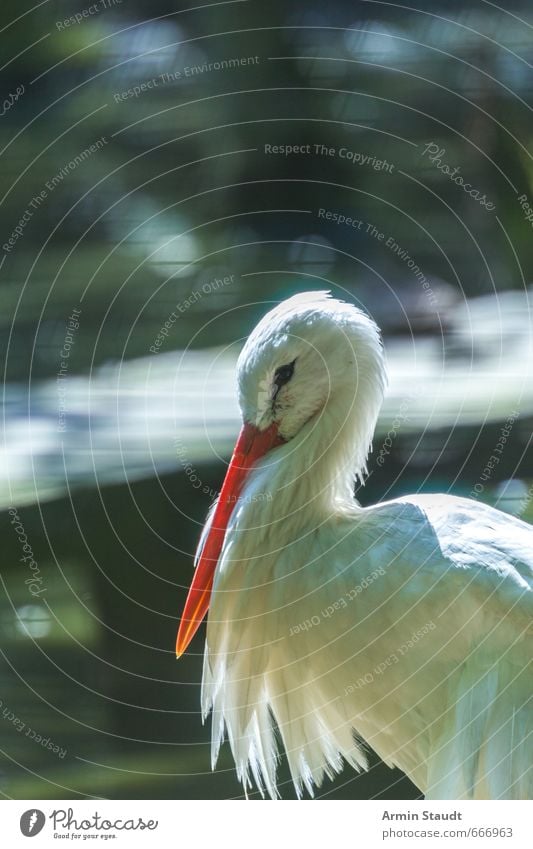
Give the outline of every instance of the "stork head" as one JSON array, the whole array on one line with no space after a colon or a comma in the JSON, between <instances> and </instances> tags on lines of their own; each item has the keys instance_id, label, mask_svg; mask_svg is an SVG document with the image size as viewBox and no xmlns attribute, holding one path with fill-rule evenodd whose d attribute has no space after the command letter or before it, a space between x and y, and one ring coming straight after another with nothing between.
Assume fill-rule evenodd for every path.
<instances>
[{"instance_id":1,"label":"stork head","mask_svg":"<svg viewBox=\"0 0 533 849\"><path fill-rule=\"evenodd\" d=\"M331 298L327 292L310 292L297 295L281 303L264 317L249 336L238 360L239 397L243 423L215 510L201 541L196 570L179 628L176 650L178 657L183 653L207 612L215 571L231 515L250 471L263 456L312 428L331 443L340 439L341 432L349 433L350 459L360 476L364 470L366 457L382 398L385 378L382 350L378 328L369 317L352 305ZM330 429L320 428L319 419L323 414L328 422Z\"/></svg>"},{"instance_id":2,"label":"stork head","mask_svg":"<svg viewBox=\"0 0 533 849\"><path fill-rule=\"evenodd\" d=\"M372 401L382 402L384 371L379 329L371 319L353 305L331 298L327 292L310 292L300 294L284 301L266 315L251 333L238 360L239 401L244 422L263 432L272 427L283 441L289 441L328 404L343 405L346 416L352 407L361 415L361 404L368 406Z\"/></svg>"}]
</instances>

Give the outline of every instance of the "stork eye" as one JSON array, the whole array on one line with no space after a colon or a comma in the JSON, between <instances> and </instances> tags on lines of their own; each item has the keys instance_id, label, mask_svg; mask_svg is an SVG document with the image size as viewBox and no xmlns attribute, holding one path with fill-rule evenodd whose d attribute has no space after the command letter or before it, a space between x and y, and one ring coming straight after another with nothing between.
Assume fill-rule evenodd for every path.
<instances>
[{"instance_id":1,"label":"stork eye","mask_svg":"<svg viewBox=\"0 0 533 849\"><path fill-rule=\"evenodd\" d=\"M289 382L294 373L295 361L294 359L291 363L281 366L276 369L274 377L274 383L278 391L284 385Z\"/></svg>"}]
</instances>

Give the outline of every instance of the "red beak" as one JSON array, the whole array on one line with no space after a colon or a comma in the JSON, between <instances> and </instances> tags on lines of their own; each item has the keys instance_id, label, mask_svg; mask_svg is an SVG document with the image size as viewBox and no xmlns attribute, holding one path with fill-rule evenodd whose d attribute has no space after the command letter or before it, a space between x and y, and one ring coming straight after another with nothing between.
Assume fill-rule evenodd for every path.
<instances>
[{"instance_id":1,"label":"red beak","mask_svg":"<svg viewBox=\"0 0 533 849\"><path fill-rule=\"evenodd\" d=\"M176 654L178 658L185 652L208 610L216 567L223 545L228 523L250 470L256 462L272 448L283 443L283 439L279 434L275 423L268 428L262 431L252 424L245 423L240 432L223 484L207 537L202 549L187 598L178 631L176 645Z\"/></svg>"}]
</instances>

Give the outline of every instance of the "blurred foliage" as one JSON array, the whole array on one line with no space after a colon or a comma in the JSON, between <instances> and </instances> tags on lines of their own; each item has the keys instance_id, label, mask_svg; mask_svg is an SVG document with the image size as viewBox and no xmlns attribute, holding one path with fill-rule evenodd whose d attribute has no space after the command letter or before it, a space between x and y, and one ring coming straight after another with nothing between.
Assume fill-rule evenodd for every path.
<instances>
[{"instance_id":1,"label":"blurred foliage","mask_svg":"<svg viewBox=\"0 0 533 849\"><path fill-rule=\"evenodd\" d=\"M56 372L56 330L83 296L83 330L76 353L76 367L143 354L172 308L212 277L235 272L236 283L192 306L185 321L174 326L169 345L177 348L227 342L242 333L238 309L194 339L207 317L248 300L265 300L265 280L257 270L299 273L297 283L287 273L269 275L267 298L277 298L299 287L306 274L326 276L377 312L386 329L410 332L402 301L412 322L420 311L427 326L436 328L439 320L404 263L365 232L317 219L320 206L373 223L408 252L444 299L520 287L533 258L533 240L516 197L531 187L531 31L520 19L528 4L512 3L515 14L480 3L424 3L420 14L380 3L335 2L322 11L320 4L232 3L191 11L171 3L152 2L147 20L141 3L124 1L59 31L57 23L85 7L71 2L46 4L20 18L4 35L12 59L4 71L3 89L6 94L22 83L27 91L0 122L4 185L3 216L5 236L15 226L33 196L78 155L103 135L107 143L61 180L4 262L1 317L5 352L12 319L18 331L10 341L7 373L13 379L49 374ZM393 173L317 155L265 155L264 144L320 144L353 150L393 163ZM430 141L445 151L444 161L496 204L493 213L484 209L421 153ZM258 63L185 76L185 68L242 56L259 58ZM154 80L159 82L139 94L116 100L125 92ZM3 10L7 22L20 6L8 1ZM180 79L163 82L160 75L179 73ZM311 210L307 215L271 210Z\"/></svg>"}]
</instances>

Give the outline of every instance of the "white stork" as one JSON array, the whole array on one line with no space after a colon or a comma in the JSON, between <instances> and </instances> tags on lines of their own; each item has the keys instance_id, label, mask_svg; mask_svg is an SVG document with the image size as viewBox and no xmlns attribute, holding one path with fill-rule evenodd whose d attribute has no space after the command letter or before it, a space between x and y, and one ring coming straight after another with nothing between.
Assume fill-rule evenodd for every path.
<instances>
[{"instance_id":1,"label":"white stork","mask_svg":"<svg viewBox=\"0 0 533 849\"><path fill-rule=\"evenodd\" d=\"M262 319L245 344L238 362L238 385L243 424L218 501L208 519L199 546L196 569L178 633L177 656L184 652L209 608L202 686L202 714L212 713L212 766L226 732L245 791L253 777L259 789L276 798L277 726L298 796L312 791L348 763L360 771L366 767L365 743L388 765L401 768L428 799L523 799L532 797L531 670L533 528L519 519L477 502L447 495L414 495L362 508L354 498L354 482L362 480L387 378L378 326L361 311L322 292L309 292L282 302Z\"/></svg>"}]
</instances>

